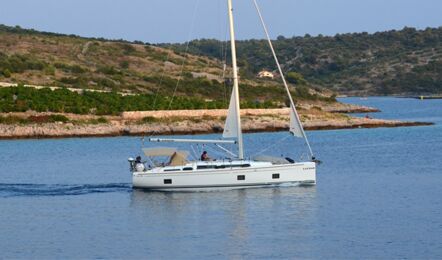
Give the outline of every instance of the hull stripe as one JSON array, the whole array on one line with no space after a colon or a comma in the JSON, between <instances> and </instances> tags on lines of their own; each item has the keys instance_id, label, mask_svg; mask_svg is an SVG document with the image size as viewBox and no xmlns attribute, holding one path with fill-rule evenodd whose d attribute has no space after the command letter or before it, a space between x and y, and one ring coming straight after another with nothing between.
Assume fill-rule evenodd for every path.
<instances>
[{"instance_id":1,"label":"hull stripe","mask_svg":"<svg viewBox=\"0 0 442 260\"><path fill-rule=\"evenodd\" d=\"M217 185L194 185L172 186L174 185L166 186L162 186L142 187L138 187L134 186L134 188L144 190L159 190L164 189L162 190L183 189L198 189L205 188L203 189L218 188L226 188L233 187L231 188L246 187L263 186L267 186L285 184L292 184L296 183L305 184L313 184L317 183L313 180L309 181L300 181L286 182L288 181L282 182L260 183L245 184L241 184Z\"/></svg>"}]
</instances>

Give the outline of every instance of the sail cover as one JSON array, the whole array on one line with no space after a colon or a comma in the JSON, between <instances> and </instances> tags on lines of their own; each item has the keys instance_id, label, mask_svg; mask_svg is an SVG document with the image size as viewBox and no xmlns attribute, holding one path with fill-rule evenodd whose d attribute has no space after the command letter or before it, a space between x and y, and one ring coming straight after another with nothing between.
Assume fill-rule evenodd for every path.
<instances>
[{"instance_id":1,"label":"sail cover","mask_svg":"<svg viewBox=\"0 0 442 260\"><path fill-rule=\"evenodd\" d=\"M237 114L235 102L236 97L235 96L235 91L232 91L232 93L230 101L229 108L224 128L223 137L224 138L238 138L238 134Z\"/></svg>"},{"instance_id":2,"label":"sail cover","mask_svg":"<svg viewBox=\"0 0 442 260\"><path fill-rule=\"evenodd\" d=\"M292 105L290 108L290 131L294 136L302 138L303 136L302 126L301 123L295 113L295 109Z\"/></svg>"}]
</instances>

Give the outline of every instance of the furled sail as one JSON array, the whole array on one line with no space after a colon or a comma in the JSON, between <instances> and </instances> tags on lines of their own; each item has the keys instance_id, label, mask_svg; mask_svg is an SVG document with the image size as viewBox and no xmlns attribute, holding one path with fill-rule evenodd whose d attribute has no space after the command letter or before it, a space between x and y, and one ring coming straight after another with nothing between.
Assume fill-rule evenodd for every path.
<instances>
[{"instance_id":1,"label":"furled sail","mask_svg":"<svg viewBox=\"0 0 442 260\"><path fill-rule=\"evenodd\" d=\"M295 111L293 107L291 105L290 110L290 131L294 136L302 138L303 136L302 126L301 123L298 118L299 118L295 113Z\"/></svg>"},{"instance_id":2,"label":"furled sail","mask_svg":"<svg viewBox=\"0 0 442 260\"><path fill-rule=\"evenodd\" d=\"M232 91L232 93L230 101L229 108L224 128L223 137L226 138L238 138L238 127L237 122L238 122L237 118L237 114L235 102L236 98L235 95L235 91Z\"/></svg>"}]
</instances>

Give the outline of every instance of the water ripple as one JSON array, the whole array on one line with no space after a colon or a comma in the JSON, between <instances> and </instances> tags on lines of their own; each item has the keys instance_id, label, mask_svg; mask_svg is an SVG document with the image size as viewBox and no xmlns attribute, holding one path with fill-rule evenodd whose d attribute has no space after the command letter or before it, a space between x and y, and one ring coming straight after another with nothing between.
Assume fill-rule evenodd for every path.
<instances>
[{"instance_id":1,"label":"water ripple","mask_svg":"<svg viewBox=\"0 0 442 260\"><path fill-rule=\"evenodd\" d=\"M96 184L79 184L75 185L59 184L14 184L0 183L0 197L6 197L29 196L68 196L83 195L97 193L125 192L128 192L132 190L131 184L127 183Z\"/></svg>"}]
</instances>

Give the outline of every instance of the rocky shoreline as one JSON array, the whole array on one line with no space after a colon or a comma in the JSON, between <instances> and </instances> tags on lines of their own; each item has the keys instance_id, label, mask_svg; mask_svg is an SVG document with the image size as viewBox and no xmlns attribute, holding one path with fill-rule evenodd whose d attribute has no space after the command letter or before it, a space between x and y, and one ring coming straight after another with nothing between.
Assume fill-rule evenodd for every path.
<instances>
[{"instance_id":1,"label":"rocky shoreline","mask_svg":"<svg viewBox=\"0 0 442 260\"><path fill-rule=\"evenodd\" d=\"M70 124L66 125L54 124L55 123L29 126L10 126L0 125L1 132L0 139L19 139L42 138L92 137L132 136L169 135L204 134L209 133L218 133L222 132L222 124L219 122L197 123L188 124L188 122L184 121L179 124L158 124L154 126L124 125L105 124L95 125L74 125ZM331 123L326 122L313 124L305 124L305 130L324 130L343 129L366 128L393 127L418 126L432 125L434 123L422 122L407 122L384 120L375 120L370 119L366 120L355 120L350 123L344 123L339 122ZM249 124L245 124L243 128L244 132L265 132L284 131L288 130L288 125L280 122L272 122L274 123Z\"/></svg>"},{"instance_id":2,"label":"rocky shoreline","mask_svg":"<svg viewBox=\"0 0 442 260\"><path fill-rule=\"evenodd\" d=\"M84 123L98 116L85 115L63 114L71 121L65 122L21 124L0 124L0 139L47 138L88 137L133 136L167 135L190 134L219 133L223 131L226 110L182 110L178 111L149 111L125 112L118 116L105 116L105 123ZM419 126L433 124L425 122L407 122L391 120L374 119L370 117L353 117L342 113L342 111L350 113L366 113L380 111L376 109L339 103L331 104L304 104L299 107L300 116L306 130L319 130L342 129L388 127ZM243 132L249 132L287 131L289 127L289 111L286 107L281 109L242 109ZM24 112L26 113L19 113L2 114L2 116L27 117L39 115L50 115L51 113Z\"/></svg>"}]
</instances>

